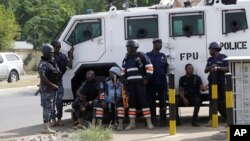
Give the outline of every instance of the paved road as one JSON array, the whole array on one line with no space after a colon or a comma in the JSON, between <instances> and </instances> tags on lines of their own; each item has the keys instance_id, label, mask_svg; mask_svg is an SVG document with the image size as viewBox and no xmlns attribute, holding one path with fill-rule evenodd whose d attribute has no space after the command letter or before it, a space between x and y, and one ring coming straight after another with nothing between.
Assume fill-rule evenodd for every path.
<instances>
[{"instance_id":1,"label":"paved road","mask_svg":"<svg viewBox=\"0 0 250 141\"><path fill-rule=\"evenodd\" d=\"M34 96L34 92L36 91L37 87L23 87L25 88L4 89L0 89L0 140L4 140L7 138L11 138L30 135L41 135L42 119L42 109L40 106L40 96ZM166 141L164 140L173 141L212 141L212 136L222 130L225 130L225 124L220 124L220 128L216 129L205 127L207 121L208 107L202 107L199 114L201 118L200 119L201 127L193 127L190 125L191 121L191 117L193 109L191 108L181 108L181 118L184 124L183 126L177 128L177 133L174 137L169 135L169 130L167 127L163 128L158 127L154 130L147 130L142 122L137 123L138 127L136 130L128 131L115 132L114 136L114 140L125 141L140 141L144 140L149 141ZM71 128L71 122L69 113L64 113L64 120L67 126L63 127L56 127L56 130L62 131ZM69 106L64 109L70 108ZM125 127L126 125L129 123L125 123Z\"/></svg>"},{"instance_id":2,"label":"paved road","mask_svg":"<svg viewBox=\"0 0 250 141\"><path fill-rule=\"evenodd\" d=\"M40 95L36 96L34 96L35 91L36 93L37 87L34 86L30 87L17 88L9 89L0 89L0 138L14 137L26 135L39 133L41 132L42 116L42 109L40 105ZM65 119L69 119L71 114L65 113L63 118Z\"/></svg>"}]
</instances>

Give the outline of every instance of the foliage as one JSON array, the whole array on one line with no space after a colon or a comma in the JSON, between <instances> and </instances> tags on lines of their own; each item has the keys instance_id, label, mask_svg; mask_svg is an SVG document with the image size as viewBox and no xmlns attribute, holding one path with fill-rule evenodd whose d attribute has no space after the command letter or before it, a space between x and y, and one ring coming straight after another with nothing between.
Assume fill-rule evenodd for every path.
<instances>
[{"instance_id":1,"label":"foliage","mask_svg":"<svg viewBox=\"0 0 250 141\"><path fill-rule=\"evenodd\" d=\"M20 0L23 1L17 10L16 14L18 18L17 19L22 26L22 34L24 39L33 44L36 49L38 47L45 43L50 43L53 38L64 23L67 19L70 16L75 14L75 12L73 8L62 0L38 0L34 1L26 0Z\"/></svg>"},{"instance_id":2,"label":"foliage","mask_svg":"<svg viewBox=\"0 0 250 141\"><path fill-rule=\"evenodd\" d=\"M13 40L19 35L19 27L15 20L15 17L13 12L9 10L6 10L3 5L0 4L0 50L4 51L9 48L11 48L12 44L13 44Z\"/></svg>"},{"instance_id":3,"label":"foliage","mask_svg":"<svg viewBox=\"0 0 250 141\"><path fill-rule=\"evenodd\" d=\"M122 4L125 0L70 0L72 1L66 0L0 0L0 4L4 5L6 10L7 8L9 12L11 11L15 13L16 21L20 25L21 33L19 40L27 40L28 42L33 44L36 49L45 43L50 43L59 31L70 16L74 15L85 14L87 9L93 9L94 12L98 12L108 10L108 2L112 1L114 6L115 6L119 9L122 9ZM136 3L138 7L139 6L143 6L155 4L159 3L160 0L128 0L132 3ZM0 33L0 37L5 35ZM16 27L10 29L16 30ZM16 32L12 32L9 34L13 34ZM1 16L2 19L5 16ZM5 21L4 19L0 21Z\"/></svg>"},{"instance_id":4,"label":"foliage","mask_svg":"<svg viewBox=\"0 0 250 141\"><path fill-rule=\"evenodd\" d=\"M133 5L135 5L139 7L146 6L150 6L156 4L157 4L161 1L159 0L129 0L127 1L131 4L130 7ZM122 6L122 5L124 1L125 0L110 0L113 1L113 5L115 6L119 9L123 9ZM107 1L109 0L105 0Z\"/></svg>"},{"instance_id":5,"label":"foliage","mask_svg":"<svg viewBox=\"0 0 250 141\"><path fill-rule=\"evenodd\" d=\"M106 128L96 127L90 126L90 127L84 130L79 130L74 134L71 136L72 140L77 141L108 141L112 139L113 137L113 133L112 128Z\"/></svg>"}]
</instances>

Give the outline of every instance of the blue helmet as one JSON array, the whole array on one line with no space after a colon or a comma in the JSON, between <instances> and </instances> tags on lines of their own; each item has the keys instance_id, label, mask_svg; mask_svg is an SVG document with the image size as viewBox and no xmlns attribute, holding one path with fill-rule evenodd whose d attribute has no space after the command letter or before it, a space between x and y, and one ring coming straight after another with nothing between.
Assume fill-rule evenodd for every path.
<instances>
[{"instance_id":1,"label":"blue helmet","mask_svg":"<svg viewBox=\"0 0 250 141\"><path fill-rule=\"evenodd\" d=\"M120 68L115 66L116 67L111 67L109 71L110 72L114 72L117 76L121 76L121 72Z\"/></svg>"}]
</instances>

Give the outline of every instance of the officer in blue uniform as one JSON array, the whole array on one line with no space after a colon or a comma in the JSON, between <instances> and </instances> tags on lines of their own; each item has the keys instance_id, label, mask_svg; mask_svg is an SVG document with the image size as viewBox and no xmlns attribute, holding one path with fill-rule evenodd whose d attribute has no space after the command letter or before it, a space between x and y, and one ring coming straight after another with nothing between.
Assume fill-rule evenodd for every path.
<instances>
[{"instance_id":1,"label":"officer in blue uniform","mask_svg":"<svg viewBox=\"0 0 250 141\"><path fill-rule=\"evenodd\" d=\"M218 110L222 118L226 119L226 114L225 91L225 73L229 71L229 62L225 60L224 60L227 56L224 54L220 54L221 48L218 42L211 42L209 46L209 50L211 57L208 58L205 70L205 73L209 73L208 79L209 83L209 87L210 99L211 97L211 91L212 79L212 75L213 73L216 77L216 82L218 86ZM211 110L209 112L210 118L211 116ZM209 124L211 123L211 119L209 123ZM210 109L211 109L211 105L210 104Z\"/></svg>"},{"instance_id":2,"label":"officer in blue uniform","mask_svg":"<svg viewBox=\"0 0 250 141\"><path fill-rule=\"evenodd\" d=\"M125 108L123 107L122 94L122 83L120 80L121 72L119 67L111 67L109 71L110 75L108 80L101 84L103 86L100 86L101 91L100 94L99 99L94 102L94 108L92 109L95 109L94 113L95 117L93 118L92 122L94 125L96 121L95 121L97 118L97 122L99 126L102 124L102 120L104 115L103 112L105 112L112 116L113 123L117 118L118 120L118 124L116 129L119 130L123 130L123 120L125 116Z\"/></svg>"},{"instance_id":3,"label":"officer in blue uniform","mask_svg":"<svg viewBox=\"0 0 250 141\"><path fill-rule=\"evenodd\" d=\"M148 129L152 129L154 128L151 121L151 115L146 94L146 90L145 86L153 73L153 66L147 56L141 52L137 52L138 47L139 49L139 44L137 40L128 40L126 44L127 49L127 53L122 63L122 67L121 74L124 78L126 82L126 87L129 94L129 114L130 122L129 126L124 129L126 130L130 130L136 128L135 124L136 112L136 108L138 107L142 108L143 114L146 119ZM139 106L136 102L138 102Z\"/></svg>"},{"instance_id":4,"label":"officer in blue uniform","mask_svg":"<svg viewBox=\"0 0 250 141\"><path fill-rule=\"evenodd\" d=\"M41 105L43 108L43 119L44 123L43 128L43 133L54 133L56 132L49 127L49 123L51 119L53 107L53 104L56 92L58 89L58 85L57 87L58 82L58 78L60 75L59 69L53 59L54 51L53 47L49 45L45 45L41 48L41 52L43 53L43 57L42 55L41 60L38 66L38 70L40 78L40 88L39 88L41 95Z\"/></svg>"},{"instance_id":5,"label":"officer in blue uniform","mask_svg":"<svg viewBox=\"0 0 250 141\"><path fill-rule=\"evenodd\" d=\"M64 125L61 119L63 115L63 102L64 90L62 81L62 77L65 72L66 72L68 66L68 68L70 68L72 67L73 51L73 47L68 53L68 57L64 54L60 52L61 45L62 44L58 41L55 40L51 42L52 47L53 45L54 51L54 55L55 61L57 64L60 70L61 76L60 75L60 80L57 85L58 85L59 88L57 92L56 93L55 97L56 103L55 101L56 106L54 106L52 117L51 127L52 125L52 127L58 125L58 126L62 126ZM56 118L58 119L56 122Z\"/></svg>"},{"instance_id":6,"label":"officer in blue uniform","mask_svg":"<svg viewBox=\"0 0 250 141\"><path fill-rule=\"evenodd\" d=\"M167 56L159 51L162 49L162 40L159 38L157 38L153 40L153 50L150 52L146 53L153 65L154 71L152 76L149 80L149 82L147 86L147 94L149 102L151 113L151 117L152 121L154 124L157 123L156 112L156 100L159 99L160 109L160 126L166 126L167 123L166 118L166 108L167 88L167 82L166 77L168 69L168 67ZM158 95L158 99L157 97Z\"/></svg>"}]
</instances>

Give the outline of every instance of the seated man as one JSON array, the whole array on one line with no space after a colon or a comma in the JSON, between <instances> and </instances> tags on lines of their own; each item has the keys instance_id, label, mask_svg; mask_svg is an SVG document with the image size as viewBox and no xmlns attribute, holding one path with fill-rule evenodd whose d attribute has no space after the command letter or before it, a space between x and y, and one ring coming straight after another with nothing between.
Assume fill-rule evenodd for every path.
<instances>
[{"instance_id":1,"label":"seated man","mask_svg":"<svg viewBox=\"0 0 250 141\"><path fill-rule=\"evenodd\" d=\"M192 64L186 64L185 69L186 73L187 74L181 77L180 76L179 85L179 93L180 99L178 99L177 104L179 106L186 106L190 105L194 106L194 108L192 120L192 126L197 127L199 126L198 121L198 115L200 107L201 102L201 95L200 91L204 91L208 89L207 86L203 86L201 78L197 75L194 75L193 72L193 68ZM180 121L178 111L178 107L176 108L176 112L177 116L176 117L177 121L177 125L180 125Z\"/></svg>"},{"instance_id":2,"label":"seated man","mask_svg":"<svg viewBox=\"0 0 250 141\"><path fill-rule=\"evenodd\" d=\"M92 70L91 70L86 73L86 81L83 82L76 92L76 98L72 105L73 109L75 109L76 117L78 118L79 126L82 126L83 120L86 119L87 119L91 120L92 116L92 107L94 100L98 98L99 94L99 83L96 81L95 76L95 72ZM86 116L90 116L89 118Z\"/></svg>"},{"instance_id":3,"label":"seated man","mask_svg":"<svg viewBox=\"0 0 250 141\"><path fill-rule=\"evenodd\" d=\"M95 100L93 109L95 110L93 115L94 115L92 122L95 125L97 119L98 126L101 126L104 113L104 111L107 112L112 115L112 119L115 123L117 118L118 119L118 123L117 130L123 130L123 119L125 115L125 108L123 107L122 96L121 98L122 92L122 84L120 80L121 72L120 73L120 68L116 67L112 67L109 71L110 72L110 76L108 80L103 83L103 86L100 86L100 88L103 88L99 98L98 100Z\"/></svg>"}]
</instances>

